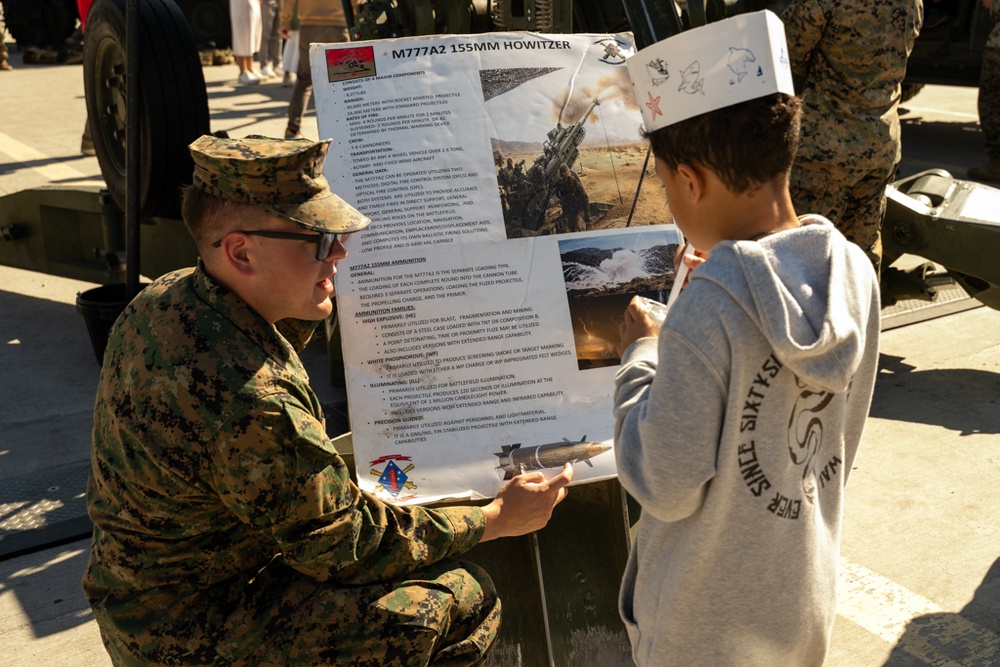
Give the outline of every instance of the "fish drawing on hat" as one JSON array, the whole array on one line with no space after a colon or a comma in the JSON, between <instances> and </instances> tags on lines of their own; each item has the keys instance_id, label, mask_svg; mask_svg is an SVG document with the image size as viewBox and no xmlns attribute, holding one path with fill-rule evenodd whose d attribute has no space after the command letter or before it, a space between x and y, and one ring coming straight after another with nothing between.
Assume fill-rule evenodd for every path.
<instances>
[{"instance_id":1,"label":"fish drawing on hat","mask_svg":"<svg viewBox=\"0 0 1000 667\"><path fill-rule=\"evenodd\" d=\"M742 82L743 78L752 70L756 59L753 53L750 49L730 47L727 65L730 70L737 75L737 83ZM761 68L757 67L757 76L761 76L762 72Z\"/></svg>"},{"instance_id":2,"label":"fish drawing on hat","mask_svg":"<svg viewBox=\"0 0 1000 667\"><path fill-rule=\"evenodd\" d=\"M689 94L700 93L705 96L703 88L704 82L700 75L700 63L696 60L681 72L682 81L678 90Z\"/></svg>"},{"instance_id":3,"label":"fish drawing on hat","mask_svg":"<svg viewBox=\"0 0 1000 667\"><path fill-rule=\"evenodd\" d=\"M656 58L649 61L646 66L651 80L651 85L656 86L660 85L669 79L669 72L667 62L661 58Z\"/></svg>"}]
</instances>

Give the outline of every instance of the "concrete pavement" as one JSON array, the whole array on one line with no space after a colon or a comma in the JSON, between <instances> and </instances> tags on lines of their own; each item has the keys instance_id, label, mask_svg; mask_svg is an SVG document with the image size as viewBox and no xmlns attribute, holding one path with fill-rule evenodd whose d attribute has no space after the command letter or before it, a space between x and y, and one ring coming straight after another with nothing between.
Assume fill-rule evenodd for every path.
<instances>
[{"instance_id":1,"label":"concrete pavement","mask_svg":"<svg viewBox=\"0 0 1000 667\"><path fill-rule=\"evenodd\" d=\"M845 515L841 602L827 665L839 667L1000 664L1000 486L996 482L1000 458L1000 313L984 307L887 331L883 337L880 371L865 440L850 480ZM8 523L33 508L44 522L64 512L79 517L89 448L90 415L98 371L82 319L74 307L76 294L94 285L0 266L0 450L0 538L18 534L18 527ZM79 586L89 544L85 538L0 561L0 665L109 665ZM13 72L0 73L0 195L51 182L74 183L101 178L96 159L79 156L79 139L85 118L80 66L22 66L15 52ZM904 176L931 167L942 167L961 177L965 167L982 161L981 138L976 125L974 90L928 86L909 105L904 121ZM205 68L214 130L280 135L289 91L277 85L234 87L236 66ZM328 388L321 351L312 359L315 385ZM309 115L304 133L316 139L315 118Z\"/></svg>"}]
</instances>

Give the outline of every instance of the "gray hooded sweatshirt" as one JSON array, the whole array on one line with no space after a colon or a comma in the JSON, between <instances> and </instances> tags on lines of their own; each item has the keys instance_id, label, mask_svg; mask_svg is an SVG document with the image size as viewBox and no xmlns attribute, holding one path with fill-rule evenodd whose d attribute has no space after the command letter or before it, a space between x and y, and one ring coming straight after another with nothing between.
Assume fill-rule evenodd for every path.
<instances>
[{"instance_id":1,"label":"gray hooded sweatshirt","mask_svg":"<svg viewBox=\"0 0 1000 667\"><path fill-rule=\"evenodd\" d=\"M616 377L615 438L619 480L643 507L620 593L620 608L638 665L805 667L823 663L836 611L836 586L844 489L869 409L877 366L880 303L876 276L866 255L823 218L803 215L802 226L754 241L728 241L715 246L669 313L658 338L640 339L627 349Z\"/></svg>"}]
</instances>

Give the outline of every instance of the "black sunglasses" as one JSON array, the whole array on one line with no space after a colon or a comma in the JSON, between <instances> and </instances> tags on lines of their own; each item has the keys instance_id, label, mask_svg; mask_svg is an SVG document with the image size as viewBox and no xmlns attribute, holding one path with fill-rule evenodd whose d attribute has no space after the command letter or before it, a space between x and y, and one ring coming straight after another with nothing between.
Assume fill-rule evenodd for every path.
<instances>
[{"instance_id":1,"label":"black sunglasses","mask_svg":"<svg viewBox=\"0 0 1000 667\"><path fill-rule=\"evenodd\" d=\"M238 232L248 235L279 239L298 240L311 242L317 244L316 259L322 261L326 260L336 242L341 241L348 234L344 233L323 233L309 234L262 230L238 230ZM222 238L211 245L214 247L221 247Z\"/></svg>"}]
</instances>

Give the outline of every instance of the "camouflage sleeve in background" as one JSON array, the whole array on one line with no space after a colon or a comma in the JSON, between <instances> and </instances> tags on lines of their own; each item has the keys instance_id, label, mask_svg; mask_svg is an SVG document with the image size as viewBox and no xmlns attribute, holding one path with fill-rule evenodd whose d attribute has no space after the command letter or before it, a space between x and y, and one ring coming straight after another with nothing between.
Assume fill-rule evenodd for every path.
<instances>
[{"instance_id":1,"label":"camouflage sleeve in background","mask_svg":"<svg viewBox=\"0 0 1000 667\"><path fill-rule=\"evenodd\" d=\"M898 106L906 64L923 21L922 0L801 0L790 5L782 16L793 63L800 61L809 48L808 73L798 93L803 101L802 131L797 161L834 165L858 174L889 170L900 158Z\"/></svg>"},{"instance_id":2,"label":"camouflage sleeve in background","mask_svg":"<svg viewBox=\"0 0 1000 667\"><path fill-rule=\"evenodd\" d=\"M989 10L989 14L994 23L993 28L989 34L985 47L989 49L1000 49L1000 0L994 0L990 5Z\"/></svg>"},{"instance_id":3,"label":"camouflage sleeve in background","mask_svg":"<svg viewBox=\"0 0 1000 667\"><path fill-rule=\"evenodd\" d=\"M827 24L829 2L817 0L803 0L791 4L782 14L781 18L784 23L791 68L794 76L803 78L808 74L812 53L821 39Z\"/></svg>"}]
</instances>

